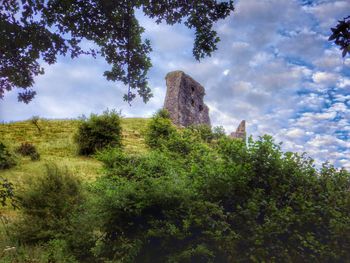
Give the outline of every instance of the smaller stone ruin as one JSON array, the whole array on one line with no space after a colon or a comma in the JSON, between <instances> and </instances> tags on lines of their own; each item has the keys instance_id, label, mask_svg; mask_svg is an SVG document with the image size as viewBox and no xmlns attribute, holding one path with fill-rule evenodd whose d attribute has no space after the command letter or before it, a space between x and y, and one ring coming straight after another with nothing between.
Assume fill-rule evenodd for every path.
<instances>
[{"instance_id":1,"label":"smaller stone ruin","mask_svg":"<svg viewBox=\"0 0 350 263\"><path fill-rule=\"evenodd\" d=\"M188 75L181 71L175 71L167 74L166 79L167 91L165 100L164 107L169 113L171 119L175 125L182 126L186 127L192 125L199 125L204 124L210 126L209 109L204 103L203 99L205 94L205 89L196 81Z\"/></svg>"},{"instance_id":2,"label":"smaller stone ruin","mask_svg":"<svg viewBox=\"0 0 350 263\"><path fill-rule=\"evenodd\" d=\"M238 127L236 131L231 133L230 136L233 138L238 138L243 140L244 142L246 139L246 121L244 120L242 120Z\"/></svg>"}]
</instances>

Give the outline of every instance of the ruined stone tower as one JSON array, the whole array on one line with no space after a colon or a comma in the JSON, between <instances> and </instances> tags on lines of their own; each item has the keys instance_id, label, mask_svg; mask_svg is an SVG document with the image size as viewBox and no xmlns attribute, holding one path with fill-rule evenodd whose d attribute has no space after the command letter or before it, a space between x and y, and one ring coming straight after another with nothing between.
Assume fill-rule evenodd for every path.
<instances>
[{"instance_id":1,"label":"ruined stone tower","mask_svg":"<svg viewBox=\"0 0 350 263\"><path fill-rule=\"evenodd\" d=\"M181 71L175 71L167 74L166 79L167 91L164 105L164 109L168 110L173 123L177 125L186 127L190 125L194 125L205 124L210 126L209 109L204 103L203 98L205 94L205 88L188 75Z\"/></svg>"},{"instance_id":2,"label":"ruined stone tower","mask_svg":"<svg viewBox=\"0 0 350 263\"><path fill-rule=\"evenodd\" d=\"M242 120L237 129L234 133L233 131L230 136L233 138L237 138L241 139L245 141L246 139L246 124L245 120Z\"/></svg>"}]
</instances>

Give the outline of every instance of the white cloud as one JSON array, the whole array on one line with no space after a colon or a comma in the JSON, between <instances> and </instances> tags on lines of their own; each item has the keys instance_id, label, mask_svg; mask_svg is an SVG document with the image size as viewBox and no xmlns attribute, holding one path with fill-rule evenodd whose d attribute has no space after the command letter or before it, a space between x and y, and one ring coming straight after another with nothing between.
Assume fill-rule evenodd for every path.
<instances>
[{"instance_id":1,"label":"white cloud","mask_svg":"<svg viewBox=\"0 0 350 263\"><path fill-rule=\"evenodd\" d=\"M296 138L300 138L305 136L305 131L303 129L297 128L291 128L293 129L289 129L285 134L285 136L291 138L291 139Z\"/></svg>"},{"instance_id":2,"label":"white cloud","mask_svg":"<svg viewBox=\"0 0 350 263\"><path fill-rule=\"evenodd\" d=\"M334 0L336 1L326 1L308 8L307 11L314 15L318 20L320 23L320 27L325 30L329 32L329 28L336 25L337 21L348 15L349 15L348 12L350 8L350 4L349 1L340 1Z\"/></svg>"},{"instance_id":3,"label":"white cloud","mask_svg":"<svg viewBox=\"0 0 350 263\"><path fill-rule=\"evenodd\" d=\"M328 72L317 72L312 75L312 77L313 81L317 84L324 84L329 85L335 83L337 81L338 77L336 74Z\"/></svg>"},{"instance_id":4,"label":"white cloud","mask_svg":"<svg viewBox=\"0 0 350 263\"><path fill-rule=\"evenodd\" d=\"M223 71L223 75L227 76L230 72L230 71L231 70L227 69Z\"/></svg>"}]
</instances>

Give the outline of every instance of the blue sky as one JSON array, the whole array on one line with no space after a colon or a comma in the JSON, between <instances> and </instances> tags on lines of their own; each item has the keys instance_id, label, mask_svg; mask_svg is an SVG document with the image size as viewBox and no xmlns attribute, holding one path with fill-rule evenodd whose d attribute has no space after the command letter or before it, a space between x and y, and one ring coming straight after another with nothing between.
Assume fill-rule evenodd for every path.
<instances>
[{"instance_id":1,"label":"blue sky","mask_svg":"<svg viewBox=\"0 0 350 263\"><path fill-rule=\"evenodd\" d=\"M84 57L73 60L61 57L54 66L45 66L46 74L37 78L34 87L38 93L34 101L27 105L17 102L17 91L7 93L0 103L0 121L24 120L36 115L46 118L75 118L82 114L99 113L107 108L121 110L124 117L149 117L158 109L162 107L165 95L165 74L173 70L183 70L202 84L207 89L205 100L210 109L210 115L213 125L223 125L227 132L232 132L242 119L246 119L248 132L255 137L265 134L273 135L277 142L283 141L283 149L296 152L306 152L319 164L327 160L339 167L350 168L350 58L342 59L338 48L327 41L330 31L330 27L335 26L338 20L350 14L350 2L339 0L300 1L294 0L236 0L236 11L227 19L216 24L216 29L221 39L218 49L212 57L204 59L199 64L192 56L193 32L181 25L169 26L163 24L157 25L152 20L139 15L141 24L147 29L143 37L151 39L153 50L151 55L153 66L149 74L149 81L155 96L146 105L139 99L130 106L121 99L126 89L121 83L107 82L101 74L109 67L103 60Z\"/></svg>"}]
</instances>

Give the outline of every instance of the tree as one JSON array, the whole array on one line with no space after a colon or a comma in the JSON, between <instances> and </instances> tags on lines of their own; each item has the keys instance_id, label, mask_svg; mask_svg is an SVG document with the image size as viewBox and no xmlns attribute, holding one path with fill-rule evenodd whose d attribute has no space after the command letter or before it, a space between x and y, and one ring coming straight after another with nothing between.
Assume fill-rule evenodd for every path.
<instances>
[{"instance_id":1,"label":"tree","mask_svg":"<svg viewBox=\"0 0 350 263\"><path fill-rule=\"evenodd\" d=\"M85 54L94 56L100 55L111 65L111 69L105 72L104 76L111 81L120 81L129 87L124 99L129 102L136 98L135 90L146 103L152 95L147 82L147 73L151 65L149 54L151 50L150 40L140 38L145 29L140 25L135 15L135 9L142 10L145 16L155 19L156 23L166 22L171 25L184 21L185 26L195 29L195 38L193 52L194 57L198 60L207 56L217 49L219 38L213 28L213 23L228 16L234 9L232 0L228 1L207 0L203 1L189 0L161 0L157 1L145 0L46 0L3 0L0 6L0 97L3 98L5 91L9 91L15 88L20 88L24 90L18 94L18 100L27 103L31 101L37 92L30 88L34 85L34 77L43 74L44 70L40 64L44 61L49 64L55 64L58 55L69 55L73 58ZM92 42L96 48L85 50L82 44L84 40Z\"/></svg>"},{"instance_id":2,"label":"tree","mask_svg":"<svg viewBox=\"0 0 350 263\"><path fill-rule=\"evenodd\" d=\"M342 56L345 57L347 53L350 53L350 16L343 18L343 20L339 20L337 25L335 28L331 28L332 34L329 38L329 41L334 41L336 45L338 45L342 51Z\"/></svg>"}]
</instances>

